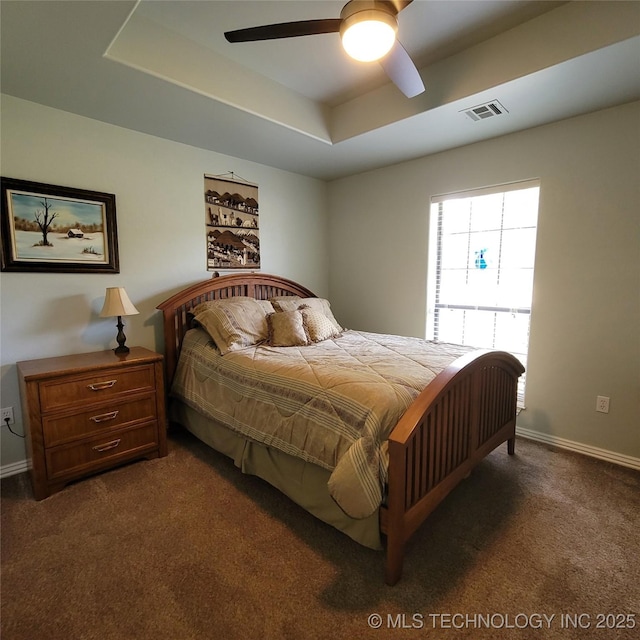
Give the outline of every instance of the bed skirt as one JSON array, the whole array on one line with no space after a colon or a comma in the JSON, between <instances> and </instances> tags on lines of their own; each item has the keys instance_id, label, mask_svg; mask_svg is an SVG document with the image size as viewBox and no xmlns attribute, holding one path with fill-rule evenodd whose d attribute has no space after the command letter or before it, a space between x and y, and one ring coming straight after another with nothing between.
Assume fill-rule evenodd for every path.
<instances>
[{"instance_id":1,"label":"bed skirt","mask_svg":"<svg viewBox=\"0 0 640 640\"><path fill-rule=\"evenodd\" d=\"M170 420L182 426L207 445L231 458L236 466L244 473L257 476L266 481L314 516L341 531L363 546L377 550L383 550L378 511L363 519L354 519L345 514L331 497L327 487L330 472L320 467L264 445L244 438L223 425L202 415L173 397L169 408Z\"/></svg>"}]
</instances>

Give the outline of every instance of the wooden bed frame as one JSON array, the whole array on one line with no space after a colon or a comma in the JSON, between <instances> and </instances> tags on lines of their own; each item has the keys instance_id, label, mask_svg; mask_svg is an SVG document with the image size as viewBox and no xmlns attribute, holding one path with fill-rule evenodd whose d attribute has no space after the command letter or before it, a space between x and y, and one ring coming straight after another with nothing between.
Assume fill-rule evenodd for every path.
<instances>
[{"instance_id":1,"label":"wooden bed frame","mask_svg":"<svg viewBox=\"0 0 640 640\"><path fill-rule=\"evenodd\" d=\"M390 435L388 441L389 460L387 501L379 510L380 531L386 538L385 582L394 585L401 577L406 542L428 516L459 482L465 478L477 464L500 444L507 441L509 455L514 454L515 436L517 381L525 369L516 358L506 352L482 350L472 352L456 360L429 384L406 411ZM166 379L169 386L174 375L183 338L189 327L189 312L200 302L243 295L262 300L285 295L316 297L312 292L297 283L274 275L251 273L217 277L192 285L158 305L164 316Z\"/></svg>"}]
</instances>

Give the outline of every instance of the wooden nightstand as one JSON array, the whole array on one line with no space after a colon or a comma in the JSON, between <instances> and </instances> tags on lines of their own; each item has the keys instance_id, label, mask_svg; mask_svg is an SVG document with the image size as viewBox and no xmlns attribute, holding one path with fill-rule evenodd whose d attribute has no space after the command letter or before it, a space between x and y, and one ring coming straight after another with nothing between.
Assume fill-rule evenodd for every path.
<instances>
[{"instance_id":1,"label":"wooden nightstand","mask_svg":"<svg viewBox=\"0 0 640 640\"><path fill-rule=\"evenodd\" d=\"M36 499L40 500L63 488L68 482L137 458L164 457L167 453L164 389L163 356L141 347L132 347L128 354L116 355L111 350L107 351L17 362L27 449L33 490Z\"/></svg>"}]
</instances>

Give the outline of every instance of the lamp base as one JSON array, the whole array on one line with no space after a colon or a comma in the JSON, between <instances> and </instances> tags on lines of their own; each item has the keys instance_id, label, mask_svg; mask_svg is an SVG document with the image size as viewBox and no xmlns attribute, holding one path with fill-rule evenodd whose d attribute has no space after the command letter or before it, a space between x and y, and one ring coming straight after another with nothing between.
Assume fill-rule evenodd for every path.
<instances>
[{"instance_id":1,"label":"lamp base","mask_svg":"<svg viewBox=\"0 0 640 640\"><path fill-rule=\"evenodd\" d=\"M125 345L126 337L123 331L123 324L120 316L118 316L118 322L117 324L118 332L116 340L117 340L119 346L113 350L115 354L122 354L129 353L130 349Z\"/></svg>"}]
</instances>

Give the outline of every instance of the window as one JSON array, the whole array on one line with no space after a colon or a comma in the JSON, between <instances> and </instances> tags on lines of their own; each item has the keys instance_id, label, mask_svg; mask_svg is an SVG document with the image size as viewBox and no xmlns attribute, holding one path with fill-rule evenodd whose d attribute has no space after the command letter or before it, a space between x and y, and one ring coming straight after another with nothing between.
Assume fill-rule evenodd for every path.
<instances>
[{"instance_id":1,"label":"window","mask_svg":"<svg viewBox=\"0 0 640 640\"><path fill-rule=\"evenodd\" d=\"M427 319L427 339L508 351L517 357L526 368L533 287L539 188L539 180L516 183L432 198L431 204L428 300ZM519 406L524 406L525 373L519 381Z\"/></svg>"}]
</instances>

